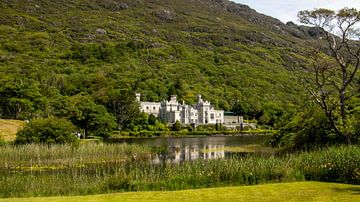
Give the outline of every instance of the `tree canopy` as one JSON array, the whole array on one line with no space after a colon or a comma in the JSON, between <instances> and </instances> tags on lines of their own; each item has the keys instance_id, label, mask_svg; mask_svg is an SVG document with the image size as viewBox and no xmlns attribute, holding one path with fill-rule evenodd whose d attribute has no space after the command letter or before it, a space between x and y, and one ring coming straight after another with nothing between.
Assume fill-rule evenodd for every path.
<instances>
[{"instance_id":1,"label":"tree canopy","mask_svg":"<svg viewBox=\"0 0 360 202\"><path fill-rule=\"evenodd\" d=\"M70 122L64 119L55 118L54 116L49 118L44 118L34 119L29 122L22 130L18 132L15 142L17 144L37 143L46 144L53 144L76 143L78 140L76 136L77 128Z\"/></svg>"},{"instance_id":2,"label":"tree canopy","mask_svg":"<svg viewBox=\"0 0 360 202\"><path fill-rule=\"evenodd\" d=\"M321 108L323 112L327 117L328 123L336 134L350 144L355 133L353 127L353 118L355 114L350 112L352 107L358 107L360 103L352 103L356 105L351 107L351 100L359 96L359 87L355 80L360 64L360 33L357 25L360 25L360 11L354 8L344 8L336 12L331 10L321 8L310 11L300 11L298 15L301 22L315 26L321 30L326 37L318 39L324 41L326 45L325 50L320 48L317 50L310 50L313 62L311 67L312 73L310 78L305 79L306 88L314 100Z\"/></svg>"}]
</instances>

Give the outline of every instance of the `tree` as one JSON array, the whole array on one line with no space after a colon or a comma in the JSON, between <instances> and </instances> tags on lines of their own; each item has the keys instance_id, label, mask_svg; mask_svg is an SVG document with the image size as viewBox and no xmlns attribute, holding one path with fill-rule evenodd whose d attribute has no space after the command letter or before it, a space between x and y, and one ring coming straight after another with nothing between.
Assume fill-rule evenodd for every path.
<instances>
[{"instance_id":1,"label":"tree","mask_svg":"<svg viewBox=\"0 0 360 202\"><path fill-rule=\"evenodd\" d=\"M156 117L152 114L150 114L148 118L148 123L151 125L155 125L157 122L158 121Z\"/></svg>"},{"instance_id":2,"label":"tree","mask_svg":"<svg viewBox=\"0 0 360 202\"><path fill-rule=\"evenodd\" d=\"M332 129L328 123L327 125L327 117L322 113L320 108L311 103L311 105L305 106L303 111L299 112L294 116L288 120L286 125L280 128L280 129L275 135L271 137L270 144L273 146L279 146L284 147L291 150L305 150L317 148L338 142L340 137L335 135Z\"/></svg>"},{"instance_id":3,"label":"tree","mask_svg":"<svg viewBox=\"0 0 360 202\"><path fill-rule=\"evenodd\" d=\"M18 132L15 143L19 144L36 143L51 144L55 143L59 144L70 143L74 143L78 141L77 137L75 136L76 128L72 123L64 119L52 117L48 118L44 118L34 119L29 122L22 130Z\"/></svg>"},{"instance_id":4,"label":"tree","mask_svg":"<svg viewBox=\"0 0 360 202\"><path fill-rule=\"evenodd\" d=\"M181 131L182 130L182 126L180 122L178 121L177 121L173 124L172 129L172 131Z\"/></svg>"},{"instance_id":5,"label":"tree","mask_svg":"<svg viewBox=\"0 0 360 202\"><path fill-rule=\"evenodd\" d=\"M109 99L107 103L107 108L115 115L117 122L117 126L119 130L120 130L125 127L129 124L135 119L140 116L140 108L139 104L135 99L135 93L132 91L125 89L127 90L114 90L109 93Z\"/></svg>"},{"instance_id":6,"label":"tree","mask_svg":"<svg viewBox=\"0 0 360 202\"><path fill-rule=\"evenodd\" d=\"M67 111L69 119L78 127L84 129L84 134L86 138L89 134L97 136L101 136L103 137L108 135L108 133L112 131L116 126L115 117L110 113L107 110L103 105L96 104L91 96L81 94L70 97L70 105L66 111Z\"/></svg>"},{"instance_id":7,"label":"tree","mask_svg":"<svg viewBox=\"0 0 360 202\"><path fill-rule=\"evenodd\" d=\"M4 78L0 78L0 117L6 118L19 119L26 119L30 117L36 110L42 104L41 101L42 96L40 92L39 82L31 79L19 77L12 75L8 75Z\"/></svg>"},{"instance_id":8,"label":"tree","mask_svg":"<svg viewBox=\"0 0 360 202\"><path fill-rule=\"evenodd\" d=\"M350 89L360 65L360 46L357 41L352 39L360 38L359 32L355 27L360 21L360 12L355 9L344 8L336 12L325 9L316 9L312 11L300 11L298 15L301 22L307 24L318 27L323 32L326 45L329 51L329 55L333 60L325 59L329 56L324 56L320 51L316 51L313 55L314 60L313 64L314 78L307 81L307 89L325 114L330 125L337 135L343 138L350 145L352 133L350 128L348 108L348 102L352 95L349 93Z\"/></svg>"}]
</instances>

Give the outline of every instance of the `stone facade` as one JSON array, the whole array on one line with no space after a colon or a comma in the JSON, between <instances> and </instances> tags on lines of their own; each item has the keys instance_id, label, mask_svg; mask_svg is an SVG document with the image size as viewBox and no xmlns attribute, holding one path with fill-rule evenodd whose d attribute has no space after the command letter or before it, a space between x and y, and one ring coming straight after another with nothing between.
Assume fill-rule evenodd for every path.
<instances>
[{"instance_id":1,"label":"stone facade","mask_svg":"<svg viewBox=\"0 0 360 202\"><path fill-rule=\"evenodd\" d=\"M241 130L245 128L249 127L253 129L256 129L256 123L252 123L244 122L244 118L242 116L230 115L225 115L224 118L224 122L223 126L224 126L229 129L236 130Z\"/></svg>"},{"instance_id":2,"label":"stone facade","mask_svg":"<svg viewBox=\"0 0 360 202\"><path fill-rule=\"evenodd\" d=\"M140 102L140 94L136 94L136 98L140 103L141 111L148 114L152 114L157 117L158 117L163 121L169 123L174 123L178 121L183 124L209 124L224 123L224 110L215 110L211 103L202 99L201 95L197 95L197 102L194 106L187 105L183 102L179 103L176 96L171 96L170 100L166 100L161 102Z\"/></svg>"},{"instance_id":3,"label":"stone facade","mask_svg":"<svg viewBox=\"0 0 360 202\"><path fill-rule=\"evenodd\" d=\"M136 96L137 101L140 102L140 109L140 111L145 113L154 115L156 117L160 116L159 115L161 104L156 102L141 102L140 101L140 97L141 95L137 93Z\"/></svg>"}]
</instances>

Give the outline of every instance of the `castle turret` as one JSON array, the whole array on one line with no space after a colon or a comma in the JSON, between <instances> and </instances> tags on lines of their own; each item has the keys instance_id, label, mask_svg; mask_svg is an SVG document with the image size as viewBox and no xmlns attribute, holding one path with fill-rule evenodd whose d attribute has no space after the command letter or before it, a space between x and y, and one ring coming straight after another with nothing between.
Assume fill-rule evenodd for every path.
<instances>
[{"instance_id":1,"label":"castle turret","mask_svg":"<svg viewBox=\"0 0 360 202\"><path fill-rule=\"evenodd\" d=\"M134 94L136 95L136 99L139 103L140 102L141 94L139 93Z\"/></svg>"},{"instance_id":2,"label":"castle turret","mask_svg":"<svg viewBox=\"0 0 360 202\"><path fill-rule=\"evenodd\" d=\"M197 99L198 103L203 102L202 97L199 93L197 96Z\"/></svg>"}]
</instances>

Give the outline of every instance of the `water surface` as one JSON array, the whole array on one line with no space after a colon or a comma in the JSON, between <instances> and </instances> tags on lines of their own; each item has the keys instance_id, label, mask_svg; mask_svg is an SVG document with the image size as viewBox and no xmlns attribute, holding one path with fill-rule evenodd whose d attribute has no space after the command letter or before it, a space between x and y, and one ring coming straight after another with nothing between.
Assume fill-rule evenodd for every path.
<instances>
[{"instance_id":1,"label":"water surface","mask_svg":"<svg viewBox=\"0 0 360 202\"><path fill-rule=\"evenodd\" d=\"M243 136L217 136L195 137L173 137L141 138L129 138L112 140L112 142L121 143L134 144L147 145L157 149L156 154L152 155L151 160L154 163L160 163L164 161L175 163L186 161L190 161L198 159L213 159L228 158L241 155L253 154L264 155L274 155L274 150L268 147L264 147L264 143L270 138L269 136L249 135L245 135Z\"/></svg>"}]
</instances>

